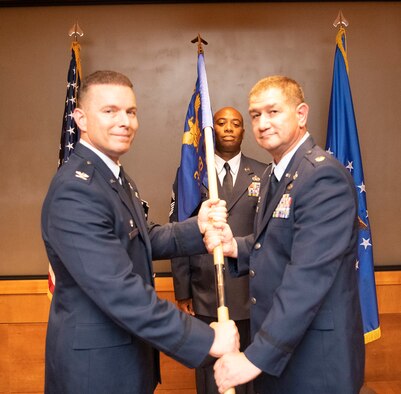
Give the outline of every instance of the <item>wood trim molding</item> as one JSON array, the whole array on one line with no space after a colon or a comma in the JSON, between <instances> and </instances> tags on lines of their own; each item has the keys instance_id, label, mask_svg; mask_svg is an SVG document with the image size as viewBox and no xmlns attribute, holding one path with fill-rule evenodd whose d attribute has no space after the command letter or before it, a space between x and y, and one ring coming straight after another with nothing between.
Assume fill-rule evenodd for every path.
<instances>
[{"instance_id":1,"label":"wood trim molding","mask_svg":"<svg viewBox=\"0 0 401 394\"><path fill-rule=\"evenodd\" d=\"M401 285L401 271L377 271L379 272L375 272L375 276L376 286L391 285Z\"/></svg>"},{"instance_id":2,"label":"wood trim molding","mask_svg":"<svg viewBox=\"0 0 401 394\"><path fill-rule=\"evenodd\" d=\"M48 288L48 284L47 280L0 280L0 295L34 294L47 294ZM375 275L376 286L401 285L401 271L377 271ZM174 291L172 277L155 277L155 287L157 291L165 292Z\"/></svg>"},{"instance_id":3,"label":"wood trim molding","mask_svg":"<svg viewBox=\"0 0 401 394\"><path fill-rule=\"evenodd\" d=\"M0 280L0 295L11 295L34 294L47 294L48 290L48 280ZM173 283L171 277L163 277L157 278L156 276L155 281L155 287L157 291L166 292L173 291Z\"/></svg>"},{"instance_id":4,"label":"wood trim molding","mask_svg":"<svg viewBox=\"0 0 401 394\"><path fill-rule=\"evenodd\" d=\"M7 295L28 294L47 294L48 288L48 280L0 280L0 295Z\"/></svg>"}]
</instances>

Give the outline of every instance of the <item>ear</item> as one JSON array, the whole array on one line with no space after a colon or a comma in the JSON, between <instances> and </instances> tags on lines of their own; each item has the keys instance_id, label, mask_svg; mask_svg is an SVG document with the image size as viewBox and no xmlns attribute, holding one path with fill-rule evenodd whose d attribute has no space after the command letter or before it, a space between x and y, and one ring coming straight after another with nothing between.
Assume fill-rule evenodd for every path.
<instances>
[{"instance_id":1,"label":"ear","mask_svg":"<svg viewBox=\"0 0 401 394\"><path fill-rule=\"evenodd\" d=\"M302 103L297 106L296 111L298 119L299 125L300 127L306 126L309 109L309 107L306 103Z\"/></svg>"},{"instance_id":2,"label":"ear","mask_svg":"<svg viewBox=\"0 0 401 394\"><path fill-rule=\"evenodd\" d=\"M86 131L87 128L86 127L87 123L85 111L80 108L76 107L78 108L75 108L73 115L75 121L77 125L81 131Z\"/></svg>"}]
</instances>

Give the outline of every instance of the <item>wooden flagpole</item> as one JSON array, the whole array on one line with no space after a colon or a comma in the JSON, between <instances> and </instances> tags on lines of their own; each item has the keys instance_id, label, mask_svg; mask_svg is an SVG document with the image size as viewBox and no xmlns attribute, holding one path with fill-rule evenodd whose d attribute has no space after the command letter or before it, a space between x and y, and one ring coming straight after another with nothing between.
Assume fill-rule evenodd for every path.
<instances>
[{"instance_id":1,"label":"wooden flagpole","mask_svg":"<svg viewBox=\"0 0 401 394\"><path fill-rule=\"evenodd\" d=\"M224 267L224 257L222 245L219 245L213 250L215 273L217 295L217 310L218 322L224 322L229 320L229 311L225 303ZM213 132L212 127L208 126L204 128L205 138L206 162L207 166L209 195L209 199L218 199L217 177L215 168ZM198 55L203 52L202 43L206 45L209 44L201 38L200 34L198 34L197 38L193 39L192 43L198 42ZM225 391L225 394L235 394L235 388L231 388Z\"/></svg>"}]
</instances>

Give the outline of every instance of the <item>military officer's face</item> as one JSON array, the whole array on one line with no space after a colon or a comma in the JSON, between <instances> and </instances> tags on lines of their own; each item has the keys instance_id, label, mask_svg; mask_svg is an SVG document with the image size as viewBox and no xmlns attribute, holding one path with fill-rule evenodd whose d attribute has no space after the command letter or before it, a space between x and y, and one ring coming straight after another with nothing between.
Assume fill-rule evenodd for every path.
<instances>
[{"instance_id":1,"label":"military officer's face","mask_svg":"<svg viewBox=\"0 0 401 394\"><path fill-rule=\"evenodd\" d=\"M236 110L230 107L225 107L214 114L214 126L216 142L216 151L222 153L238 153L240 150L244 132L242 115Z\"/></svg>"},{"instance_id":2,"label":"military officer's face","mask_svg":"<svg viewBox=\"0 0 401 394\"><path fill-rule=\"evenodd\" d=\"M105 84L105 85L91 85L80 104L80 108L75 109L74 117L81 131L81 138L108 156L114 161L117 162L120 156L128 151L131 145L139 125L138 123L136 101L134 93L130 87L126 86Z\"/></svg>"},{"instance_id":3,"label":"military officer's face","mask_svg":"<svg viewBox=\"0 0 401 394\"><path fill-rule=\"evenodd\" d=\"M297 105L292 101L287 99L280 88L272 87L256 95L250 97L249 102L249 109L254 135L258 144L269 152L273 156L275 163L279 162L281 158L293 148L294 148L306 132L306 123L308 111L308 106L304 103Z\"/></svg>"}]
</instances>

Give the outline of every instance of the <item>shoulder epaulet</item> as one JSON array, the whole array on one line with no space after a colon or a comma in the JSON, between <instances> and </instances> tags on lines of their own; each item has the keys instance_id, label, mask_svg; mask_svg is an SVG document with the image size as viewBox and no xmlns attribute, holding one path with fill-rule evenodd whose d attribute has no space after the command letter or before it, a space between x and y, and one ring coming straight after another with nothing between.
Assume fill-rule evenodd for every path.
<instances>
[{"instance_id":1,"label":"shoulder epaulet","mask_svg":"<svg viewBox=\"0 0 401 394\"><path fill-rule=\"evenodd\" d=\"M86 182L90 183L92 177L94 172L94 166L92 162L88 160L83 160L75 170L74 175L75 177L84 182Z\"/></svg>"},{"instance_id":2,"label":"shoulder epaulet","mask_svg":"<svg viewBox=\"0 0 401 394\"><path fill-rule=\"evenodd\" d=\"M308 150L305 154L305 158L314 166L325 165L330 159L330 157L328 153L319 148L320 149L312 149Z\"/></svg>"}]
</instances>

